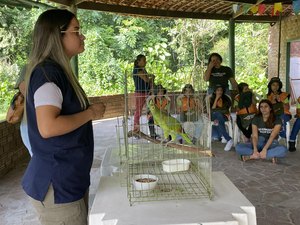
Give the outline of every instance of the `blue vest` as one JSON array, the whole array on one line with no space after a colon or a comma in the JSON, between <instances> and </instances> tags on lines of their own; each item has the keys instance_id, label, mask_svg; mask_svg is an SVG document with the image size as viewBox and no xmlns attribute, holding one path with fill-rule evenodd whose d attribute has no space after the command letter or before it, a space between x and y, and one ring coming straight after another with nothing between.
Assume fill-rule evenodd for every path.
<instances>
[{"instance_id":1,"label":"blue vest","mask_svg":"<svg viewBox=\"0 0 300 225\"><path fill-rule=\"evenodd\" d=\"M139 75L138 77L138 72L141 71L143 71L146 75L147 73L148 72L144 69L140 68L134 68L133 73L133 78L135 86L135 92L144 92L148 93L150 91L150 87L149 83L145 82Z\"/></svg>"},{"instance_id":2,"label":"blue vest","mask_svg":"<svg viewBox=\"0 0 300 225\"><path fill-rule=\"evenodd\" d=\"M33 96L37 89L47 82L54 82L60 88L63 98L61 115L69 115L82 111L79 101L65 74L59 65L51 61L46 61L42 64L37 66L32 73L28 93L26 104L28 128L28 132L33 154L23 178L22 183L23 188L28 195L39 201L43 201L48 190L49 185L52 183L54 190L54 195L55 203L66 203L76 201L82 198L86 192L90 184L90 171L93 160L94 141L93 136L92 122L90 121L72 132L62 135L46 139L41 136L38 130Z\"/></svg>"}]
</instances>

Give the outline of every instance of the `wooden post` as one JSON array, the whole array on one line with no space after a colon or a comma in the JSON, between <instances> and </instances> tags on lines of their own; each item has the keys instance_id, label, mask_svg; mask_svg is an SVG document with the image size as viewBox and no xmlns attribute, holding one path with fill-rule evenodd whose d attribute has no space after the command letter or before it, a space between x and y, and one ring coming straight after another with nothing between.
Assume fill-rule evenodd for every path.
<instances>
[{"instance_id":1,"label":"wooden post","mask_svg":"<svg viewBox=\"0 0 300 225\"><path fill-rule=\"evenodd\" d=\"M234 19L231 18L229 21L229 65L231 68L233 72L234 77L235 75L235 23Z\"/></svg>"},{"instance_id":2,"label":"wooden post","mask_svg":"<svg viewBox=\"0 0 300 225\"><path fill-rule=\"evenodd\" d=\"M280 11L279 22L279 36L278 51L278 58L277 73L277 77L281 76L280 75L280 66L281 50L281 24L282 18L282 14Z\"/></svg>"}]
</instances>

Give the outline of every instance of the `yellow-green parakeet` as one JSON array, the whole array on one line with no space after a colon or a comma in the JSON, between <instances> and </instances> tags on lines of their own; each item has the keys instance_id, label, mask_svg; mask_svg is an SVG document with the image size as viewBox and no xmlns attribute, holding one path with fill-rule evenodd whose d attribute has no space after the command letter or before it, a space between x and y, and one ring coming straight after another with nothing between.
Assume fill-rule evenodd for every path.
<instances>
[{"instance_id":1,"label":"yellow-green parakeet","mask_svg":"<svg viewBox=\"0 0 300 225\"><path fill-rule=\"evenodd\" d=\"M155 124L160 126L163 130L165 139L166 139L171 135L173 141L177 140L176 139L176 136L179 135L184 139L186 143L191 144L192 144L192 142L189 138L183 131L182 127L179 121L165 112L159 110L155 105L152 99L148 102L148 107L152 114L154 119Z\"/></svg>"}]
</instances>

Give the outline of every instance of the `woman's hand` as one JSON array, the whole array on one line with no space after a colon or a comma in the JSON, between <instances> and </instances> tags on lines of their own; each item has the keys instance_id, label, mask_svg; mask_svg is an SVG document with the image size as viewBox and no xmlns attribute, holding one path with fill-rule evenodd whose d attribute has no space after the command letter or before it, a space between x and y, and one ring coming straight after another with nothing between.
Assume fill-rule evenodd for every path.
<instances>
[{"instance_id":1,"label":"woman's hand","mask_svg":"<svg viewBox=\"0 0 300 225\"><path fill-rule=\"evenodd\" d=\"M273 97L273 101L274 103L279 102L280 102L280 96L278 94L274 94Z\"/></svg>"},{"instance_id":2,"label":"woman's hand","mask_svg":"<svg viewBox=\"0 0 300 225\"><path fill-rule=\"evenodd\" d=\"M104 103L100 102L101 103L96 103L89 106L88 110L90 110L92 115L92 120L97 120L103 118L105 111L106 107Z\"/></svg>"}]
</instances>

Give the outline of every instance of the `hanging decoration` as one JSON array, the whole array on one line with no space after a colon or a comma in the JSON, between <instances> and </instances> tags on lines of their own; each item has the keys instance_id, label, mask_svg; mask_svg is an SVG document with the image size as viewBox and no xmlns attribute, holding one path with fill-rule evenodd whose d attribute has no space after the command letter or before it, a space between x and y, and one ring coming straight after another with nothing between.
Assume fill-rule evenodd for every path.
<instances>
[{"instance_id":1,"label":"hanging decoration","mask_svg":"<svg viewBox=\"0 0 300 225\"><path fill-rule=\"evenodd\" d=\"M232 8L234 13L235 13L239 10L240 6L237 4L233 4Z\"/></svg>"},{"instance_id":2,"label":"hanging decoration","mask_svg":"<svg viewBox=\"0 0 300 225\"><path fill-rule=\"evenodd\" d=\"M253 14L264 15L266 11L267 8L265 4L258 4L258 3L263 1L258 1L257 4L254 5L250 4L241 4L243 5L234 4L232 5L232 9L234 13L238 13L236 12L241 11L244 13L242 14L246 14L250 11ZM277 2L276 4L275 2L271 9L271 16L279 16L280 13L283 12L283 6L281 2ZM293 10L296 15L300 14L300 0L292 0L293 4Z\"/></svg>"},{"instance_id":3,"label":"hanging decoration","mask_svg":"<svg viewBox=\"0 0 300 225\"><path fill-rule=\"evenodd\" d=\"M282 3L275 3L272 11L272 16L277 15L278 16L280 12L284 11L283 10Z\"/></svg>"},{"instance_id":4,"label":"hanging decoration","mask_svg":"<svg viewBox=\"0 0 300 225\"><path fill-rule=\"evenodd\" d=\"M243 4L243 13L246 14L247 14L250 9L252 6L251 4Z\"/></svg>"},{"instance_id":5,"label":"hanging decoration","mask_svg":"<svg viewBox=\"0 0 300 225\"><path fill-rule=\"evenodd\" d=\"M258 11L258 5L253 5L250 9L250 11L254 14L256 14Z\"/></svg>"},{"instance_id":6,"label":"hanging decoration","mask_svg":"<svg viewBox=\"0 0 300 225\"><path fill-rule=\"evenodd\" d=\"M300 12L300 0L293 0L293 9L296 15L298 15Z\"/></svg>"},{"instance_id":7,"label":"hanging decoration","mask_svg":"<svg viewBox=\"0 0 300 225\"><path fill-rule=\"evenodd\" d=\"M258 7L258 13L259 15L263 15L265 13L266 9L266 5L264 4L259 4Z\"/></svg>"}]
</instances>

